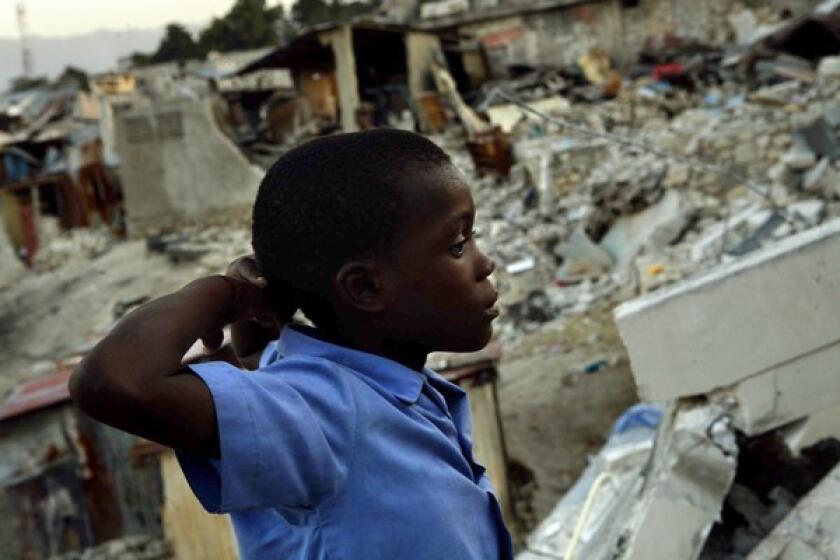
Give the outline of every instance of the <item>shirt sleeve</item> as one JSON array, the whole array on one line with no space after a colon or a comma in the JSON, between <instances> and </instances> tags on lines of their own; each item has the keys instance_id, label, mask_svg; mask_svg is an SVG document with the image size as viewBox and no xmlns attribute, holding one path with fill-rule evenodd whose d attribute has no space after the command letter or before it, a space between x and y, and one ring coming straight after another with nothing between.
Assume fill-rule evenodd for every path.
<instances>
[{"instance_id":1,"label":"shirt sleeve","mask_svg":"<svg viewBox=\"0 0 840 560\"><path fill-rule=\"evenodd\" d=\"M268 507L313 507L338 493L346 479L355 436L355 410L352 387L336 366L324 362L285 358L265 370L247 373L223 362L212 362L190 366L209 388L215 404L221 451L220 460L210 460L176 450L184 474L197 497L207 511L217 513Z\"/></svg>"}]
</instances>

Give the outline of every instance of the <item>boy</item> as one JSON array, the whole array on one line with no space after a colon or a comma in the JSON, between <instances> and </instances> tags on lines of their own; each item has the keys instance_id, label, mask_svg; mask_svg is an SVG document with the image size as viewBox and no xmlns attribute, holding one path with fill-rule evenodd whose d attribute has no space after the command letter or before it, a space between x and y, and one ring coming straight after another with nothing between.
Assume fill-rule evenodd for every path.
<instances>
[{"instance_id":1,"label":"boy","mask_svg":"<svg viewBox=\"0 0 840 560\"><path fill-rule=\"evenodd\" d=\"M477 248L472 231L475 211L469 189L444 152L422 136L395 130L375 130L317 139L288 152L273 165L260 186L253 212L253 245L264 282L219 276L199 279L178 292L149 303L125 318L83 361L71 380L71 394L83 410L101 421L175 448L189 483L208 512L230 512L243 558L483 560L512 558L510 539L484 469L473 459L466 393L423 366L429 351L477 351L490 340L497 293L489 279L495 264ZM299 307L317 328L288 325L260 356L258 370L246 374L222 361L182 367L181 356L197 338L215 347L222 326L234 323L236 353L244 358L270 337L257 324L272 312L284 324Z\"/></svg>"}]
</instances>

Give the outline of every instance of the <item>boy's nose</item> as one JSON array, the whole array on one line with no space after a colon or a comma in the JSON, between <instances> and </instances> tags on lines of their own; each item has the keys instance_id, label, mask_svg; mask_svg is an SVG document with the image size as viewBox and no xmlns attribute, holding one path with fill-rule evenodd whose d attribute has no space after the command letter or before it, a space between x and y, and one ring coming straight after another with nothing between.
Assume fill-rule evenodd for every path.
<instances>
[{"instance_id":1,"label":"boy's nose","mask_svg":"<svg viewBox=\"0 0 840 560\"><path fill-rule=\"evenodd\" d=\"M478 268L479 273L478 276L478 280L483 280L492 274L496 268L496 264L494 260L485 253L481 252L480 255L481 258L480 265Z\"/></svg>"}]
</instances>

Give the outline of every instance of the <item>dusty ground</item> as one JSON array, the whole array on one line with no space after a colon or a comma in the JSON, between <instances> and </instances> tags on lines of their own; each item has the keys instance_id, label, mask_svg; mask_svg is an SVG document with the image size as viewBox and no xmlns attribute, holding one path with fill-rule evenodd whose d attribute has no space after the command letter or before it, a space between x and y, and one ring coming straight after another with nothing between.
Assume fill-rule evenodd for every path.
<instances>
[{"instance_id":1,"label":"dusty ground","mask_svg":"<svg viewBox=\"0 0 840 560\"><path fill-rule=\"evenodd\" d=\"M520 522L527 533L546 516L577 478L586 465L588 456L600 450L616 418L637 400L629 365L616 333L608 307L603 307L570 319L563 328L546 330L526 337L500 365L499 398ZM594 373L583 373L583 366L605 357L613 363Z\"/></svg>"},{"instance_id":2,"label":"dusty ground","mask_svg":"<svg viewBox=\"0 0 840 560\"><path fill-rule=\"evenodd\" d=\"M56 362L83 351L106 333L119 314L119 308L130 302L157 297L176 290L197 277L222 271L232 256L248 251L237 242L229 243L225 251L212 254L191 262L173 263L163 254L147 251L145 240L114 241L89 258L83 255L73 255L55 269L41 272L21 270L0 274L0 395L20 381L53 371ZM246 232L236 232L235 239L244 238Z\"/></svg>"}]
</instances>

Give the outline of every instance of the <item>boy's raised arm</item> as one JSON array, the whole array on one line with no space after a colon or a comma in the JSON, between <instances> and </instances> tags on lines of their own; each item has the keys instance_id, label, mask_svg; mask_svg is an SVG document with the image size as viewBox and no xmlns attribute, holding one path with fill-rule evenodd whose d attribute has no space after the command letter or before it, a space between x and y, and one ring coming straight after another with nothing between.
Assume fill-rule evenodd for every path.
<instances>
[{"instance_id":1,"label":"boy's raised arm","mask_svg":"<svg viewBox=\"0 0 840 560\"><path fill-rule=\"evenodd\" d=\"M213 400L209 390L201 379L182 366L181 359L189 347L200 337L211 344L221 342L221 329L226 324L255 317L264 311L266 304L262 290L246 282L220 276L211 276L194 281L179 291L148 303L125 317L85 358L75 371L70 381L70 392L73 399L82 410L96 419L120 429L166 445L209 457L218 457L220 453L219 437Z\"/></svg>"}]
</instances>

